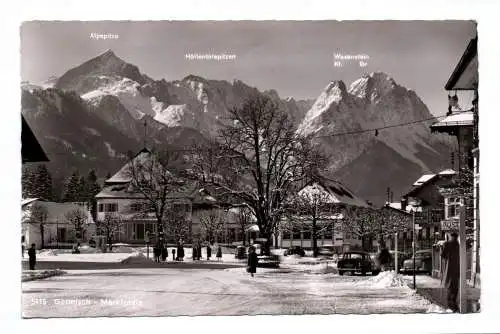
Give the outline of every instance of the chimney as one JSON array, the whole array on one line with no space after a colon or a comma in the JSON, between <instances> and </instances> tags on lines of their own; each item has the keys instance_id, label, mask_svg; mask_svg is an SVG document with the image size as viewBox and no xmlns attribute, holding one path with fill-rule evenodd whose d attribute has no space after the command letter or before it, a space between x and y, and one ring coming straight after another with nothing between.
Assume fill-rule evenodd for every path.
<instances>
[{"instance_id":1,"label":"chimney","mask_svg":"<svg viewBox=\"0 0 500 334\"><path fill-rule=\"evenodd\" d=\"M408 198L406 197L402 197L401 200L401 210L406 211L406 208L408 204Z\"/></svg>"}]
</instances>

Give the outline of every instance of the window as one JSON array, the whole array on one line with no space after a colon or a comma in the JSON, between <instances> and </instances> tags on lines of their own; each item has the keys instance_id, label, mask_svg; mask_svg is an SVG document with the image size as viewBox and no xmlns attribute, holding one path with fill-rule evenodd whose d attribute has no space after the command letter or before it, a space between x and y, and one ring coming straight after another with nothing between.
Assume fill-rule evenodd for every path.
<instances>
[{"instance_id":1,"label":"window","mask_svg":"<svg viewBox=\"0 0 500 334\"><path fill-rule=\"evenodd\" d=\"M284 231L283 234L283 239L285 240L289 240L290 238L290 232L286 231Z\"/></svg>"},{"instance_id":2,"label":"window","mask_svg":"<svg viewBox=\"0 0 500 334\"><path fill-rule=\"evenodd\" d=\"M118 210L118 204L116 203L100 203L98 206L98 212L117 212Z\"/></svg>"},{"instance_id":3,"label":"window","mask_svg":"<svg viewBox=\"0 0 500 334\"><path fill-rule=\"evenodd\" d=\"M301 232L299 231L294 231L293 234L293 239L297 240L300 239L301 239Z\"/></svg>"},{"instance_id":4,"label":"window","mask_svg":"<svg viewBox=\"0 0 500 334\"><path fill-rule=\"evenodd\" d=\"M327 227L324 232L324 238L330 240L332 239L332 229L331 227Z\"/></svg>"},{"instance_id":5,"label":"window","mask_svg":"<svg viewBox=\"0 0 500 334\"><path fill-rule=\"evenodd\" d=\"M134 212L141 212L143 209L143 203L132 203L131 206L131 211Z\"/></svg>"},{"instance_id":6,"label":"window","mask_svg":"<svg viewBox=\"0 0 500 334\"><path fill-rule=\"evenodd\" d=\"M460 198L456 197L445 198L446 214L447 214L446 219L454 218L458 218L459 214Z\"/></svg>"},{"instance_id":7,"label":"window","mask_svg":"<svg viewBox=\"0 0 500 334\"><path fill-rule=\"evenodd\" d=\"M311 232L310 230L307 230L303 231L303 239L311 239Z\"/></svg>"}]
</instances>

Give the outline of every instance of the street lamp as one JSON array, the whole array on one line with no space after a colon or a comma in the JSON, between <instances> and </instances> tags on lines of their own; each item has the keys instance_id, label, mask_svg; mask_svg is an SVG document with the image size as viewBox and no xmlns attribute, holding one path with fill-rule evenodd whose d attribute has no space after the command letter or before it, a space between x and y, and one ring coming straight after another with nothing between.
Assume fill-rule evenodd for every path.
<instances>
[{"instance_id":1,"label":"street lamp","mask_svg":"<svg viewBox=\"0 0 500 334\"><path fill-rule=\"evenodd\" d=\"M412 214L412 218L413 234L412 239L413 239L412 243L413 261L413 288L416 289L416 238L416 228L415 215L416 207L420 204L417 200L413 200L411 204L412 206L411 210Z\"/></svg>"}]
</instances>

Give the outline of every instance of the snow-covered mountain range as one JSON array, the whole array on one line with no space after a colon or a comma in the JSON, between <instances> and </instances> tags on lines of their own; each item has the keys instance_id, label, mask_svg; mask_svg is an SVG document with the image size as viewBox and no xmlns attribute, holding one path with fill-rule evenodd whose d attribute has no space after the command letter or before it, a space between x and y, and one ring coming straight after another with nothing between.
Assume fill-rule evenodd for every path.
<instances>
[{"instance_id":1,"label":"snow-covered mountain range","mask_svg":"<svg viewBox=\"0 0 500 334\"><path fill-rule=\"evenodd\" d=\"M342 133L425 119L432 116L415 92L402 87L384 73L367 74L347 87L342 81L331 81L316 100L297 100L291 97L281 98L276 90L261 91L240 81L211 80L194 75L175 81L155 80L142 73L137 66L128 63L109 50L69 70L58 78L54 77L39 85L23 82L23 113L51 159L58 178L64 177L64 170L69 165L98 168L99 173L109 173L108 161L119 163L125 158L128 150L136 150L142 145L145 134L144 122L146 121L146 139L150 145L170 145L185 147L197 141L216 136L218 130L225 121L228 110L239 105L251 94L260 93L268 96L293 118L299 134L314 136L331 158L329 173L339 178L362 197L380 204L387 186L391 186L396 194L425 171L434 171L444 165L450 150L450 142L429 132L429 121L380 131L376 137L370 132L338 136ZM70 152L71 160L59 151Z\"/></svg>"}]
</instances>

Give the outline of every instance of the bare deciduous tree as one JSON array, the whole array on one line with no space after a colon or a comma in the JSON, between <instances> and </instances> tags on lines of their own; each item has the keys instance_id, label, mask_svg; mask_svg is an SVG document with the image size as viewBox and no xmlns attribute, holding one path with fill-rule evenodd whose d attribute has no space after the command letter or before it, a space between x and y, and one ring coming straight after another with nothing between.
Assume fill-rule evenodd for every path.
<instances>
[{"instance_id":1,"label":"bare deciduous tree","mask_svg":"<svg viewBox=\"0 0 500 334\"><path fill-rule=\"evenodd\" d=\"M142 204L142 214L153 214L156 220L157 234L163 233L166 226L166 213L173 210L168 210L172 199L168 196L173 192L179 191L185 185L185 181L179 177L179 171L178 164L180 159L178 154L170 152L157 153L144 150L140 155L130 161L128 165L127 173L130 179L129 191L138 194L141 198Z\"/></svg>"},{"instance_id":2,"label":"bare deciduous tree","mask_svg":"<svg viewBox=\"0 0 500 334\"><path fill-rule=\"evenodd\" d=\"M224 229L226 221L222 213L218 210L212 210L203 213L200 217L200 226L202 235L201 235L203 239L211 244L213 244Z\"/></svg>"},{"instance_id":3,"label":"bare deciduous tree","mask_svg":"<svg viewBox=\"0 0 500 334\"><path fill-rule=\"evenodd\" d=\"M117 233L123 233L124 222L120 216L113 212L106 212L102 220L96 221L96 231L98 235L104 235L107 241L108 247L111 251L112 244L114 240L114 235Z\"/></svg>"},{"instance_id":4,"label":"bare deciduous tree","mask_svg":"<svg viewBox=\"0 0 500 334\"><path fill-rule=\"evenodd\" d=\"M190 235L190 222L186 218L186 212L179 207L181 206L172 205L169 209L165 211L163 220L166 231L173 240L178 243L182 240L186 240Z\"/></svg>"},{"instance_id":5,"label":"bare deciduous tree","mask_svg":"<svg viewBox=\"0 0 500 334\"><path fill-rule=\"evenodd\" d=\"M36 222L38 224L41 236L41 248L43 249L45 245L45 226L47 222L48 216L48 211L46 207L38 203L34 203L31 208L30 213L31 211L31 215L30 219L32 222Z\"/></svg>"},{"instance_id":6,"label":"bare deciduous tree","mask_svg":"<svg viewBox=\"0 0 500 334\"><path fill-rule=\"evenodd\" d=\"M305 191L301 191L291 198L289 205L289 211L286 217L290 220L289 229L291 231L298 229L303 230L309 230L311 234L313 253L314 258L318 255L318 247L317 242L322 233L328 229L334 232L335 224L342 209L333 201L331 196L321 188L313 185Z\"/></svg>"},{"instance_id":7,"label":"bare deciduous tree","mask_svg":"<svg viewBox=\"0 0 500 334\"><path fill-rule=\"evenodd\" d=\"M240 106L229 110L229 121L220 131L219 142L213 145L199 148L193 157L196 174L203 180L213 184L229 195L248 205L256 217L261 237L268 239L262 250L268 254L272 240L272 235L280 221L285 209L285 200L295 187L308 177L310 171L319 168L324 159L308 138L300 137L286 114L280 110L277 105L264 95L255 95Z\"/></svg>"},{"instance_id":8,"label":"bare deciduous tree","mask_svg":"<svg viewBox=\"0 0 500 334\"><path fill-rule=\"evenodd\" d=\"M76 208L65 214L65 219L69 224L73 226L73 231L75 240L80 240L83 236L86 230L86 226L88 221L88 214L84 209Z\"/></svg>"}]
</instances>

